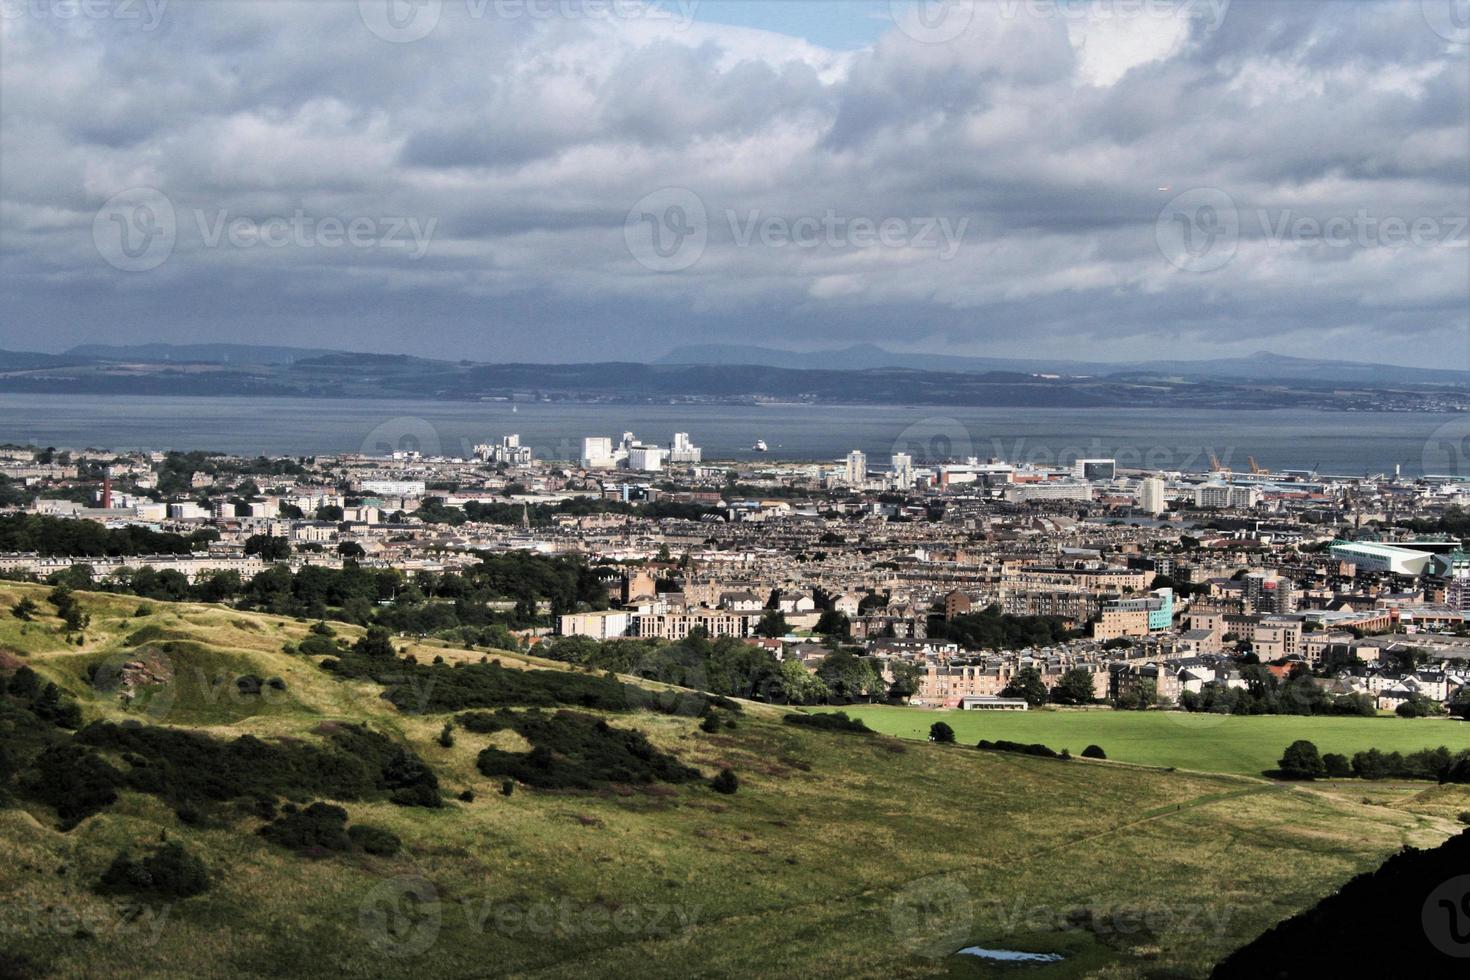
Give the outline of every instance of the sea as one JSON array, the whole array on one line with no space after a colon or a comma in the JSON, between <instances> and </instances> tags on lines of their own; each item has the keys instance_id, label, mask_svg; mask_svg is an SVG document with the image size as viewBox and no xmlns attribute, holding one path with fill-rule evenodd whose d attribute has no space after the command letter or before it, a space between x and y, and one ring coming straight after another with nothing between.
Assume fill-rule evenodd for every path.
<instances>
[{"instance_id":1,"label":"sea","mask_svg":"<svg viewBox=\"0 0 1470 980\"><path fill-rule=\"evenodd\" d=\"M514 433L542 459L578 459L583 437L633 435L648 444L668 444L674 432L686 432L708 460L832 461L860 449L875 469L887 466L893 453L908 453L917 465L973 456L1047 465L1069 465L1078 458L1115 458L1122 467L1205 472L1216 464L1243 473L1251 468L1307 470L1329 475L1430 474L1470 477L1470 415L1272 410L1089 409L777 404L614 404L103 395L48 395L0 393L0 443L114 450L204 450L230 453L303 456L349 452L417 451L425 455L469 456L475 447Z\"/></svg>"}]
</instances>

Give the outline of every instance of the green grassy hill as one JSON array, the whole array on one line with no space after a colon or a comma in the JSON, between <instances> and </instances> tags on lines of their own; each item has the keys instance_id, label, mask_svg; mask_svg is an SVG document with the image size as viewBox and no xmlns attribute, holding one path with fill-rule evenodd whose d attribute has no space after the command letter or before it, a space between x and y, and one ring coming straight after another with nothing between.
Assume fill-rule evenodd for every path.
<instances>
[{"instance_id":1,"label":"green grassy hill","mask_svg":"<svg viewBox=\"0 0 1470 980\"><path fill-rule=\"evenodd\" d=\"M972 745L981 739L1040 743L1077 754L1089 744L1101 745L1110 760L1205 771L1256 775L1274 769L1285 747L1299 738L1313 741L1323 753L1334 752L1348 755L1371 748L1407 752L1444 745L1454 751L1470 748L1470 724L1450 719L1406 719L1391 717L1234 716L1178 712L1090 710L1038 710L1022 712L933 710L875 705L844 709L877 731L907 739L927 740L930 726L941 719L954 729L958 743Z\"/></svg>"},{"instance_id":2,"label":"green grassy hill","mask_svg":"<svg viewBox=\"0 0 1470 980\"><path fill-rule=\"evenodd\" d=\"M257 834L266 819L245 806L214 804L186 823L162 792L121 791L118 800L63 833L54 810L18 792L0 810L0 976L283 976L323 970L346 976L920 976L1017 974L953 952L969 945L1063 953L1063 962L1023 968L1033 976L1203 976L1219 958L1407 844L1433 846L1455 832L1454 813L1470 808L1470 791L1421 785L1345 789L1277 784L1238 775L1151 771L1108 763L1040 759L787 726L781 709L755 705L715 713L736 723L705 732L699 718L657 711L677 696L627 684L627 710L597 711L615 731L642 730L653 751L712 776L728 766L741 781L733 796L714 792L706 781L599 786L590 790L536 790L520 783L508 797L476 764L483 749L521 754L529 744L516 730L456 731L450 748L436 741L449 714L402 712L382 697L383 685L322 670L322 657L282 652L307 638L310 624L209 606L151 603L100 594L78 594L91 619L84 646L67 645L40 587L0 583L0 673L26 664L80 702L86 720L126 720L303 750L327 744L344 724L360 724L413 751L437 773L443 807L398 806L381 797L339 799L352 819L399 836L399 853L293 852ZM121 849L141 856L164 835L205 861L211 888L184 900L125 899L97 894L96 884ZM403 642L422 665L437 657L474 664L485 652ZM281 680L285 689L241 696L235 681L240 673ZM7 612L23 594L40 603L42 616L26 624ZM556 666L502 652L503 666L532 669ZM121 769L139 761L103 751ZM349 642L362 631L336 627ZM105 681L120 669L128 684Z\"/></svg>"}]
</instances>

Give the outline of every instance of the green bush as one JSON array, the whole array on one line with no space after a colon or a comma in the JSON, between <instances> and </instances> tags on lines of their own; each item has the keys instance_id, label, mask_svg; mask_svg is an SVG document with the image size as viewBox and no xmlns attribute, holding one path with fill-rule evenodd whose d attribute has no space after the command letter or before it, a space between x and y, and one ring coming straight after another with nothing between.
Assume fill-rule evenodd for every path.
<instances>
[{"instance_id":1,"label":"green bush","mask_svg":"<svg viewBox=\"0 0 1470 980\"><path fill-rule=\"evenodd\" d=\"M843 711L826 713L790 713L783 716L784 724L832 731L861 734L875 734L861 719L851 718Z\"/></svg>"},{"instance_id":2,"label":"green bush","mask_svg":"<svg viewBox=\"0 0 1470 980\"><path fill-rule=\"evenodd\" d=\"M1106 760L1107 757L1103 749L1099 746L1095 744L1090 744L1080 753L1083 758Z\"/></svg>"},{"instance_id":3,"label":"green bush","mask_svg":"<svg viewBox=\"0 0 1470 980\"><path fill-rule=\"evenodd\" d=\"M97 889L101 894L145 896L176 899L198 895L209 888L208 872L202 861L190 854L179 843L169 842L157 847L151 855L134 862L125 850L118 854L100 879Z\"/></svg>"},{"instance_id":4,"label":"green bush","mask_svg":"<svg viewBox=\"0 0 1470 980\"><path fill-rule=\"evenodd\" d=\"M529 752L508 752L492 747L482 750L476 764L485 776L505 776L539 789L589 789L608 784L685 783L702 778L699 772L678 762L673 756L657 751L640 732L613 728L603 718L562 710L552 716L535 711L523 713L505 712L501 721L527 739L533 746Z\"/></svg>"},{"instance_id":5,"label":"green bush","mask_svg":"<svg viewBox=\"0 0 1470 980\"><path fill-rule=\"evenodd\" d=\"M728 795L736 793L739 787L739 781L737 776L731 768L723 768L711 781L711 788L720 793Z\"/></svg>"}]
</instances>

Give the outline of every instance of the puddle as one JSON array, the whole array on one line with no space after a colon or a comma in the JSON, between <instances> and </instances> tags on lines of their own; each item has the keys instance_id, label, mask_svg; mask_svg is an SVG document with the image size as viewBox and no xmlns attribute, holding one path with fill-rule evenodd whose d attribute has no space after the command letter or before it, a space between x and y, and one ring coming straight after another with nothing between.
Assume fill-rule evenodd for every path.
<instances>
[{"instance_id":1,"label":"puddle","mask_svg":"<svg viewBox=\"0 0 1470 980\"><path fill-rule=\"evenodd\" d=\"M955 955L963 955L972 956L991 961L1013 963L1047 963L1063 961L1066 957L1057 953L1040 953L984 948L976 946L959 949Z\"/></svg>"}]
</instances>

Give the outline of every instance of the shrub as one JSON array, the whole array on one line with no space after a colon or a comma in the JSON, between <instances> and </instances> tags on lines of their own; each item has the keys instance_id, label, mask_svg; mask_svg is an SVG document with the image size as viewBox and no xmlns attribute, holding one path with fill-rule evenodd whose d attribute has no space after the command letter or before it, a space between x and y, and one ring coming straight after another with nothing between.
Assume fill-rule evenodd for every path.
<instances>
[{"instance_id":1,"label":"shrub","mask_svg":"<svg viewBox=\"0 0 1470 980\"><path fill-rule=\"evenodd\" d=\"M1107 757L1103 749L1099 746L1095 744L1090 744L1080 753L1083 758L1106 760Z\"/></svg>"},{"instance_id":2,"label":"shrub","mask_svg":"<svg viewBox=\"0 0 1470 980\"><path fill-rule=\"evenodd\" d=\"M996 751L1017 753L1049 758L1060 758L1058 753L1043 744L1037 743L1028 744L1005 740L990 741L982 739L977 744L977 748L986 751Z\"/></svg>"},{"instance_id":3,"label":"shrub","mask_svg":"<svg viewBox=\"0 0 1470 980\"><path fill-rule=\"evenodd\" d=\"M506 779L502 782L501 789L501 794L506 797L510 797L513 793L515 789L515 784L513 780Z\"/></svg>"},{"instance_id":4,"label":"shrub","mask_svg":"<svg viewBox=\"0 0 1470 980\"><path fill-rule=\"evenodd\" d=\"M953 744L955 741L955 734L953 728L945 722L935 722L930 726L929 737L930 741L942 744Z\"/></svg>"},{"instance_id":5,"label":"shrub","mask_svg":"<svg viewBox=\"0 0 1470 980\"><path fill-rule=\"evenodd\" d=\"M721 727L720 720L714 713L705 716L700 726L701 730L707 733L717 733Z\"/></svg>"},{"instance_id":6,"label":"shrub","mask_svg":"<svg viewBox=\"0 0 1470 980\"><path fill-rule=\"evenodd\" d=\"M504 713L500 720L525 738L534 746L530 752L508 752L492 747L482 750L476 763L485 776L505 776L540 789L588 789L610 783L643 784L655 782L680 783L701 779L699 772L678 762L673 756L657 751L640 732L614 728L602 719L566 710L549 716L538 712Z\"/></svg>"},{"instance_id":7,"label":"shrub","mask_svg":"<svg viewBox=\"0 0 1470 980\"><path fill-rule=\"evenodd\" d=\"M1349 759L1344 755L1337 753L1327 753L1321 758L1326 776L1333 778L1344 778L1352 775L1352 769Z\"/></svg>"},{"instance_id":8,"label":"shrub","mask_svg":"<svg viewBox=\"0 0 1470 980\"><path fill-rule=\"evenodd\" d=\"M296 851L326 850L331 851L346 851L351 849L352 842L346 831L348 812L341 807L315 801L303 810L290 810L260 829L259 834L275 844Z\"/></svg>"},{"instance_id":9,"label":"shrub","mask_svg":"<svg viewBox=\"0 0 1470 980\"><path fill-rule=\"evenodd\" d=\"M96 890L105 895L125 894L171 898L185 898L202 893L209 888L208 872L202 861L190 854L178 843L170 842L161 845L150 855L138 861L132 860L126 851L119 853L100 879Z\"/></svg>"},{"instance_id":10,"label":"shrub","mask_svg":"<svg viewBox=\"0 0 1470 980\"><path fill-rule=\"evenodd\" d=\"M458 794L458 799L463 802L468 803L474 802L476 795L472 789L467 789Z\"/></svg>"},{"instance_id":11,"label":"shrub","mask_svg":"<svg viewBox=\"0 0 1470 980\"><path fill-rule=\"evenodd\" d=\"M783 722L790 725L814 728L829 731L863 734L874 734L872 730L860 719L850 718L843 710L829 713L792 713L784 715Z\"/></svg>"},{"instance_id":12,"label":"shrub","mask_svg":"<svg viewBox=\"0 0 1470 980\"><path fill-rule=\"evenodd\" d=\"M437 742L441 747L450 748L454 746L455 742L453 731L453 722L446 722L437 738Z\"/></svg>"},{"instance_id":13,"label":"shrub","mask_svg":"<svg viewBox=\"0 0 1470 980\"><path fill-rule=\"evenodd\" d=\"M349 840L364 853L380 856L393 856L401 849L401 840L393 833L370 825L358 824L350 827L347 832Z\"/></svg>"},{"instance_id":14,"label":"shrub","mask_svg":"<svg viewBox=\"0 0 1470 980\"><path fill-rule=\"evenodd\" d=\"M739 779L731 768L723 768L718 775L711 780L711 788L720 793L729 795L736 793L739 787Z\"/></svg>"},{"instance_id":15,"label":"shrub","mask_svg":"<svg viewBox=\"0 0 1470 980\"><path fill-rule=\"evenodd\" d=\"M1281 776L1291 779L1312 779L1326 775L1326 768L1315 744L1307 740L1297 740L1288 746L1278 764Z\"/></svg>"}]
</instances>

